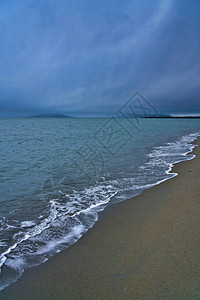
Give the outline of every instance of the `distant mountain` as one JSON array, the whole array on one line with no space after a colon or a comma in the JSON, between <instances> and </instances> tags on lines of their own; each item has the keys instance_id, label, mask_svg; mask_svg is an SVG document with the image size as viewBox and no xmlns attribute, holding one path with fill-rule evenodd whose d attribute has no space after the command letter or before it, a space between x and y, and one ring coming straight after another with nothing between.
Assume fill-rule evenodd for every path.
<instances>
[{"instance_id":1,"label":"distant mountain","mask_svg":"<svg viewBox=\"0 0 200 300\"><path fill-rule=\"evenodd\" d=\"M62 114L40 114L38 115L32 116L29 118L71 118L73 117Z\"/></svg>"}]
</instances>

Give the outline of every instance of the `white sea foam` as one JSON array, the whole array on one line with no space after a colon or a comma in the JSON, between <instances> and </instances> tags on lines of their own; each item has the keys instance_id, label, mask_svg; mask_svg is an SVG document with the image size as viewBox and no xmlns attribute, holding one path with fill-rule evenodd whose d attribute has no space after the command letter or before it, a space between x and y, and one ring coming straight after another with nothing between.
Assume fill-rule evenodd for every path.
<instances>
[{"instance_id":1,"label":"white sea foam","mask_svg":"<svg viewBox=\"0 0 200 300\"><path fill-rule=\"evenodd\" d=\"M81 225L76 225L78 226L73 227L70 233L67 234L67 235L60 239L53 239L48 242L45 246L39 249L36 253L37 254L42 254L47 253L53 250L59 246L59 245L71 242L76 242L83 234L86 230L85 226Z\"/></svg>"},{"instance_id":2,"label":"white sea foam","mask_svg":"<svg viewBox=\"0 0 200 300\"><path fill-rule=\"evenodd\" d=\"M21 222L21 228L26 228L31 227L35 225L35 222L33 221L25 221Z\"/></svg>"}]
</instances>

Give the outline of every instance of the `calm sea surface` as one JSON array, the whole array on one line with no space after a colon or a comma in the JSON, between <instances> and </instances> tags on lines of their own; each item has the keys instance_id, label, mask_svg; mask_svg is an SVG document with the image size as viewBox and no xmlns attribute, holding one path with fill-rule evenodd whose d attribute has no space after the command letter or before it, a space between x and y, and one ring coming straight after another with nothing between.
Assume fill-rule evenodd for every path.
<instances>
[{"instance_id":1,"label":"calm sea surface","mask_svg":"<svg viewBox=\"0 0 200 300\"><path fill-rule=\"evenodd\" d=\"M0 119L0 265L1 269L0 280L0 289L14 281L23 273L24 269L40 264L56 253L68 247L77 241L98 220L98 212L102 211L106 206L123 200L140 193L144 190L176 175L169 173L173 164L181 160L192 159L193 155L187 155L193 148L191 142L200 134L200 120L196 119L113 119Z\"/></svg>"}]
</instances>

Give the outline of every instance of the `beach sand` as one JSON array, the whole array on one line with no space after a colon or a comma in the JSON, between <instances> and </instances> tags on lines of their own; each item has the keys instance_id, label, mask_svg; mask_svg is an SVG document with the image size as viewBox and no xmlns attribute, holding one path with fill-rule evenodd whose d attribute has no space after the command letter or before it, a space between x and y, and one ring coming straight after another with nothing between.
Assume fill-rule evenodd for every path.
<instances>
[{"instance_id":1,"label":"beach sand","mask_svg":"<svg viewBox=\"0 0 200 300\"><path fill-rule=\"evenodd\" d=\"M100 218L93 228L74 245L58 254L42 265L26 271L20 279L0 293L0 299L114 299L200 299L200 147L196 147L194 151L196 158L192 160L179 163L173 168L173 172L178 172L179 176L147 190L137 197L128 200L108 207L105 211L100 214ZM199 144L200 140L194 143Z\"/></svg>"}]
</instances>

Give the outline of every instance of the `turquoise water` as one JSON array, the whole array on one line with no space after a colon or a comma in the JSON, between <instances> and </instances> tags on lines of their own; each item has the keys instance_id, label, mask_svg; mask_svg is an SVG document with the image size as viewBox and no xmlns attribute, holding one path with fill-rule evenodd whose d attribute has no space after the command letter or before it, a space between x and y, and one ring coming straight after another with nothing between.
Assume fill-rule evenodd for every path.
<instances>
[{"instance_id":1,"label":"turquoise water","mask_svg":"<svg viewBox=\"0 0 200 300\"><path fill-rule=\"evenodd\" d=\"M0 281L0 289L4 287L18 278L26 268L40 264L56 253L68 247L74 243L94 225L98 218L98 213L103 210L106 206L139 194L145 189L174 176L169 171L174 163L187 159L192 159L192 155L185 156L192 150L191 142L200 134L200 119L112 119L0 119L0 261L1 270Z\"/></svg>"}]
</instances>

